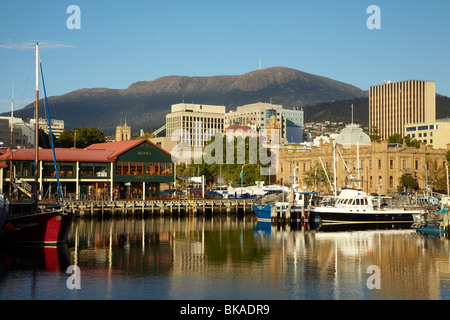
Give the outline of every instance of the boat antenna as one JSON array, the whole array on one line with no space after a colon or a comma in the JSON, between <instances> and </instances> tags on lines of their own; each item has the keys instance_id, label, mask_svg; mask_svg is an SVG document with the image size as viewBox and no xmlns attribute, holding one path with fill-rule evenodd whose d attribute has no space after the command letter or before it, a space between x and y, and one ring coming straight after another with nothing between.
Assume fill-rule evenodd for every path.
<instances>
[{"instance_id":1,"label":"boat antenna","mask_svg":"<svg viewBox=\"0 0 450 320\"><path fill-rule=\"evenodd\" d=\"M48 126L52 152L53 156L54 167L57 181L59 200L62 200L62 195L59 177L59 171L57 167L57 165L54 146L53 137L51 126L51 121L49 113L47 98L44 79L42 64L40 61L40 68L41 72L43 89L44 93L46 111L47 115ZM125 123L126 125L126 121L125 119Z\"/></svg>"}]
</instances>

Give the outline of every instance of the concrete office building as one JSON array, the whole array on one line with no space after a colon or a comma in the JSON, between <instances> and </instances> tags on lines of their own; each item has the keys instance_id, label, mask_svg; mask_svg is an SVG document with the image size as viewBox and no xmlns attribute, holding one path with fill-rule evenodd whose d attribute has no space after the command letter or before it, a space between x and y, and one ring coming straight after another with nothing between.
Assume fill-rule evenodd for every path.
<instances>
[{"instance_id":1,"label":"concrete office building","mask_svg":"<svg viewBox=\"0 0 450 320\"><path fill-rule=\"evenodd\" d=\"M382 139L386 139L390 136L397 133L403 135L405 131L405 124L411 124L429 122L435 121L435 83L428 81L409 80L409 81L390 83L370 87L369 92L369 131L373 132L373 128L377 128Z\"/></svg>"},{"instance_id":2,"label":"concrete office building","mask_svg":"<svg viewBox=\"0 0 450 320\"><path fill-rule=\"evenodd\" d=\"M176 141L183 142L186 146L193 147L199 147L203 148L210 139L214 130L222 132L224 131L225 106L179 103L171 106L171 113L166 115L166 137L175 139Z\"/></svg>"},{"instance_id":3,"label":"concrete office building","mask_svg":"<svg viewBox=\"0 0 450 320\"><path fill-rule=\"evenodd\" d=\"M432 145L434 149L435 148L447 149L447 146L450 142L450 118L446 118L442 119L438 119L432 122L427 122L415 124L405 124L405 130L404 135L408 135L412 138L425 143L428 145Z\"/></svg>"},{"instance_id":4,"label":"concrete office building","mask_svg":"<svg viewBox=\"0 0 450 320\"><path fill-rule=\"evenodd\" d=\"M257 130L267 129L272 116L275 116L278 125L280 130L280 143L298 143L303 141L303 131L304 123L303 110L293 109L284 109L282 105L277 105L269 103L255 103L237 107L235 111L231 111L225 115L225 128L232 126L239 126L246 125L250 122L255 125Z\"/></svg>"}]
</instances>

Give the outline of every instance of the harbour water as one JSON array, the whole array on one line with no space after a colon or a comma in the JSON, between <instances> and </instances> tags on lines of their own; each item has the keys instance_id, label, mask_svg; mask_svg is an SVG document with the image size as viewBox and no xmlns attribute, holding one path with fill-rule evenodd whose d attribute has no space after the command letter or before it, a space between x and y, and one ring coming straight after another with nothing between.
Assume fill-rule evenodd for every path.
<instances>
[{"instance_id":1,"label":"harbour water","mask_svg":"<svg viewBox=\"0 0 450 320\"><path fill-rule=\"evenodd\" d=\"M256 216L216 215L212 217L201 216L181 218L174 217L76 218L70 232L67 245L60 248L1 248L0 299L5 300L100 300L108 299L159 300L396 300L450 300L450 261L449 240L423 237L410 228L394 229L387 225L358 230L335 228L311 228L307 225L281 226L257 223Z\"/></svg>"}]
</instances>

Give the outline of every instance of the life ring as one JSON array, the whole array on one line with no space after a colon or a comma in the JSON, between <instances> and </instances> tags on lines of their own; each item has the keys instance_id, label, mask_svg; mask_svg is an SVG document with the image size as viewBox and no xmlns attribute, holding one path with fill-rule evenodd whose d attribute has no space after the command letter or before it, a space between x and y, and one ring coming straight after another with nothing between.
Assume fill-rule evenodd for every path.
<instances>
[{"instance_id":1,"label":"life ring","mask_svg":"<svg viewBox=\"0 0 450 320\"><path fill-rule=\"evenodd\" d=\"M367 190L366 192L366 196L371 196L371 192Z\"/></svg>"}]
</instances>

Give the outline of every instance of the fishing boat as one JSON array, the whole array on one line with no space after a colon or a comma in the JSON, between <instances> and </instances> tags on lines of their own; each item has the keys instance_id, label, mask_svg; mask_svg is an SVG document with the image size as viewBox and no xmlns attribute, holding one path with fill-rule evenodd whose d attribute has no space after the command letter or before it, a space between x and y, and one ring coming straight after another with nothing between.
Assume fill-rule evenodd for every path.
<instances>
[{"instance_id":1,"label":"fishing boat","mask_svg":"<svg viewBox=\"0 0 450 320\"><path fill-rule=\"evenodd\" d=\"M405 207L394 207L390 205L387 200L391 199L390 197L378 196L374 196L368 191L364 191L357 189L346 188L342 190L338 196L336 197L331 205L321 205L313 207L311 210L321 218L322 223L331 222L376 222L380 223L389 222L394 222L411 223L414 221L413 216L421 213L422 209L408 209Z\"/></svg>"},{"instance_id":2,"label":"fishing boat","mask_svg":"<svg viewBox=\"0 0 450 320\"><path fill-rule=\"evenodd\" d=\"M74 217L74 213L65 209L61 203L51 203L39 201L38 169L39 153L38 139L39 125L39 65L43 81L42 64L39 63L39 46L36 42L36 92L35 113L36 117L35 136L35 170L34 195L31 200L23 201L8 201L5 195L2 195L6 214L5 221L0 233L0 243L27 245L34 245L57 246L65 243L69 231ZM48 119L55 169L58 185L59 197L62 199L59 181L59 173L57 169L53 145L52 135L50 123L50 119ZM43 82L45 98L45 102L47 109L47 116L49 117L47 100L45 90L44 80ZM12 165L13 149L11 144L10 155L10 168ZM14 180L10 172L10 180L12 184Z\"/></svg>"},{"instance_id":3,"label":"fishing boat","mask_svg":"<svg viewBox=\"0 0 450 320\"><path fill-rule=\"evenodd\" d=\"M411 227L411 228L415 229L417 233L423 234L445 236L448 238L450 229L450 216L448 208L444 208L438 211L431 211L426 210L418 214L414 215L414 222Z\"/></svg>"},{"instance_id":4,"label":"fishing boat","mask_svg":"<svg viewBox=\"0 0 450 320\"><path fill-rule=\"evenodd\" d=\"M298 220L304 217L313 196L316 195L317 192L301 191L293 187L288 194L282 191L280 192L270 193L254 201L253 211L257 216L258 221L267 222L271 222L273 217L275 217L279 214L284 215L286 219L294 219Z\"/></svg>"}]
</instances>

